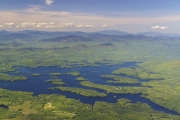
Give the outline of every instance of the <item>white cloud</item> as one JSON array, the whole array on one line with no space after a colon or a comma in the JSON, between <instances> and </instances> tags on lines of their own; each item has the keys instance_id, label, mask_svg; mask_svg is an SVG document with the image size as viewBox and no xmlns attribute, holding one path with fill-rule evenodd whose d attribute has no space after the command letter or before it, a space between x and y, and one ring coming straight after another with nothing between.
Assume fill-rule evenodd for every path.
<instances>
[{"instance_id":1,"label":"white cloud","mask_svg":"<svg viewBox=\"0 0 180 120\"><path fill-rule=\"evenodd\" d=\"M9 26L14 25L14 23L5 23L3 24Z\"/></svg>"},{"instance_id":2,"label":"white cloud","mask_svg":"<svg viewBox=\"0 0 180 120\"><path fill-rule=\"evenodd\" d=\"M56 24L54 22L50 22L50 25Z\"/></svg>"},{"instance_id":3,"label":"white cloud","mask_svg":"<svg viewBox=\"0 0 180 120\"><path fill-rule=\"evenodd\" d=\"M19 28L21 26L17 25L16 24L16 28Z\"/></svg>"},{"instance_id":4,"label":"white cloud","mask_svg":"<svg viewBox=\"0 0 180 120\"><path fill-rule=\"evenodd\" d=\"M115 25L107 24L103 24L102 27L106 27L113 26Z\"/></svg>"},{"instance_id":5,"label":"white cloud","mask_svg":"<svg viewBox=\"0 0 180 120\"><path fill-rule=\"evenodd\" d=\"M84 25L75 25L75 27L84 27Z\"/></svg>"},{"instance_id":6,"label":"white cloud","mask_svg":"<svg viewBox=\"0 0 180 120\"><path fill-rule=\"evenodd\" d=\"M80 27L78 28L87 27L94 27L94 25L88 25L78 24L80 25L75 25L75 27Z\"/></svg>"},{"instance_id":7,"label":"white cloud","mask_svg":"<svg viewBox=\"0 0 180 120\"><path fill-rule=\"evenodd\" d=\"M170 27L160 26L151 26L152 29L168 29Z\"/></svg>"},{"instance_id":8,"label":"white cloud","mask_svg":"<svg viewBox=\"0 0 180 120\"><path fill-rule=\"evenodd\" d=\"M94 25L85 25L85 27L94 27Z\"/></svg>"},{"instance_id":9,"label":"white cloud","mask_svg":"<svg viewBox=\"0 0 180 120\"><path fill-rule=\"evenodd\" d=\"M170 27L166 27L162 26L159 28L164 29L168 29Z\"/></svg>"},{"instance_id":10,"label":"white cloud","mask_svg":"<svg viewBox=\"0 0 180 120\"><path fill-rule=\"evenodd\" d=\"M58 24L54 24L53 27L57 28L61 27L59 28L64 27L73 27L74 25L74 23L56 23Z\"/></svg>"},{"instance_id":11,"label":"white cloud","mask_svg":"<svg viewBox=\"0 0 180 120\"><path fill-rule=\"evenodd\" d=\"M33 26L37 24L38 23L28 22L23 22L25 23L21 23L19 24L23 27Z\"/></svg>"},{"instance_id":12,"label":"white cloud","mask_svg":"<svg viewBox=\"0 0 180 120\"><path fill-rule=\"evenodd\" d=\"M46 4L49 5L50 5L55 1L53 0L46 0Z\"/></svg>"},{"instance_id":13,"label":"white cloud","mask_svg":"<svg viewBox=\"0 0 180 120\"><path fill-rule=\"evenodd\" d=\"M44 26L44 28L53 28L55 27L51 25L48 25Z\"/></svg>"},{"instance_id":14,"label":"white cloud","mask_svg":"<svg viewBox=\"0 0 180 120\"><path fill-rule=\"evenodd\" d=\"M1 25L0 24L0 28L5 26Z\"/></svg>"},{"instance_id":15,"label":"white cloud","mask_svg":"<svg viewBox=\"0 0 180 120\"><path fill-rule=\"evenodd\" d=\"M1 10L0 13L1 16L7 16L5 17L1 17L0 22L4 27L4 28L8 30L8 26L12 26L12 30L19 30L19 28L24 29L34 29L43 30L43 28L49 28L53 30L62 30L68 31L75 30L78 28L84 30L90 31L91 30L93 31L93 26L95 31L100 30L101 30L107 27L111 27L111 29L121 29L125 31L130 31L137 32L143 29L145 30L149 30L150 28L160 30L166 30L170 31L169 27L173 28L180 29L175 26L171 27L171 23L175 23L179 21L180 21L180 16L175 14L176 15L156 16L148 16L150 17L144 16L110 16L94 14L80 13L74 12L58 11L44 10L44 7L34 6L31 7L26 9L20 10L9 10L5 11ZM19 25L20 27L18 28L15 26ZM164 24L168 26L164 26L161 24ZM145 26L149 26L150 27L145 27ZM5 23L7 24L2 24ZM61 28L63 29L58 29ZM141 29L136 29L139 28Z\"/></svg>"},{"instance_id":16,"label":"white cloud","mask_svg":"<svg viewBox=\"0 0 180 120\"><path fill-rule=\"evenodd\" d=\"M74 23L57 23L53 22L43 23L34 23L28 22L30 23L25 22L27 23L21 23L19 24L23 27L29 27L42 28L57 28L70 27L74 27Z\"/></svg>"},{"instance_id":17,"label":"white cloud","mask_svg":"<svg viewBox=\"0 0 180 120\"><path fill-rule=\"evenodd\" d=\"M151 26L152 29L159 29L161 27L159 26Z\"/></svg>"},{"instance_id":18,"label":"white cloud","mask_svg":"<svg viewBox=\"0 0 180 120\"><path fill-rule=\"evenodd\" d=\"M66 26L70 26L74 25L74 23L65 23Z\"/></svg>"},{"instance_id":19,"label":"white cloud","mask_svg":"<svg viewBox=\"0 0 180 120\"><path fill-rule=\"evenodd\" d=\"M50 23L36 23L41 26L48 25Z\"/></svg>"}]
</instances>

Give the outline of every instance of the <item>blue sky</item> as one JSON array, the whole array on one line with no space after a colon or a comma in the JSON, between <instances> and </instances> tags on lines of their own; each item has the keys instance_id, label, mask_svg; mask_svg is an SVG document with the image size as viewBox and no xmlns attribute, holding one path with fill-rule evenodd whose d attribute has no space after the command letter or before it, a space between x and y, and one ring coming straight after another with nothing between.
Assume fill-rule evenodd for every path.
<instances>
[{"instance_id":1,"label":"blue sky","mask_svg":"<svg viewBox=\"0 0 180 120\"><path fill-rule=\"evenodd\" d=\"M87 32L103 30L114 29L123 31L136 33L137 32L145 32L149 31L169 33L178 33L180 30L180 0L0 0L0 17L1 15L0 24L0 30L7 30L16 31L28 29L33 30L59 31L85 31Z\"/></svg>"}]
</instances>

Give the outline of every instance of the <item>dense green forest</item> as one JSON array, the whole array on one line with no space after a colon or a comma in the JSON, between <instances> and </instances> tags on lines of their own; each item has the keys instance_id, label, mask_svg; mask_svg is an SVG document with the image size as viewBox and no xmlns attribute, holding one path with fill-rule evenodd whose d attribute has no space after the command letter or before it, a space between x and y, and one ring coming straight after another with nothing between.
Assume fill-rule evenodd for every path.
<instances>
[{"instance_id":1,"label":"dense green forest","mask_svg":"<svg viewBox=\"0 0 180 120\"><path fill-rule=\"evenodd\" d=\"M135 62L137 63L135 67L123 68L118 68L109 75L102 74L101 77L108 80L108 82L118 84L122 83L133 84L141 83L136 79L140 78L144 81L141 82L142 86L129 86L127 87L108 85L95 84L88 79L82 77L80 72L76 71L60 73L48 73L53 78L45 80L57 86L53 89L57 89L63 91L67 91L89 97L106 97L106 95L110 93L123 94L131 93L132 94L141 94L141 96L150 100L157 104L180 114L180 73L179 75L180 67L180 40L171 37L165 38L146 37L144 36L126 36L104 35L96 34L98 35L74 36L40 39L26 40L18 38L6 39L0 39L0 81L7 82L15 82L18 80L30 80L26 76L18 75L17 70L20 66L35 68L41 66L55 66L63 68L69 68L91 66L101 66L97 63L102 63L108 65L122 64L125 62ZM96 101L94 105L85 104L80 101L57 94L48 95L42 94L35 96L31 92L21 91L12 91L4 89L0 89L0 119L7 120L62 120L66 119L71 120L117 120L150 120L155 119L159 120L180 119L180 116L173 115L153 110L148 104L138 102L134 103L127 99L120 99L115 103L109 103L100 101ZM76 77L76 79L82 85L92 89L67 87L65 81L56 78L61 75L68 75ZM118 75L125 75L132 76L132 78L121 77ZM92 88L106 91L106 93L102 93L95 90ZM34 77L42 75L39 73L30 75Z\"/></svg>"}]
</instances>

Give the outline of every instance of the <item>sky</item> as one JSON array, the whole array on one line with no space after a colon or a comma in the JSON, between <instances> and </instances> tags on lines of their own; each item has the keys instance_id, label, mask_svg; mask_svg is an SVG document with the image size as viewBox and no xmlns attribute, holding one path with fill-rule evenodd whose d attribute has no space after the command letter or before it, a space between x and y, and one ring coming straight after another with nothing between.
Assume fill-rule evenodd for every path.
<instances>
[{"instance_id":1,"label":"sky","mask_svg":"<svg viewBox=\"0 0 180 120\"><path fill-rule=\"evenodd\" d=\"M176 33L180 34L180 0L0 0L0 30L16 31L27 30L32 30L55 31L79 31L90 32L104 30L109 30L113 29L132 33L143 32L151 32Z\"/></svg>"}]
</instances>

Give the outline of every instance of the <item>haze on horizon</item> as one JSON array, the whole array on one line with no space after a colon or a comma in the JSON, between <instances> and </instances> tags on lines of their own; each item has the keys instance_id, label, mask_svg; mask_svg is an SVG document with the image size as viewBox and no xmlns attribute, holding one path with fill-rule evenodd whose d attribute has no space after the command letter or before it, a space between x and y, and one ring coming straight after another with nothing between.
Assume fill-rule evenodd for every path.
<instances>
[{"instance_id":1,"label":"haze on horizon","mask_svg":"<svg viewBox=\"0 0 180 120\"><path fill-rule=\"evenodd\" d=\"M155 32L172 33L179 33L180 29L180 17L179 13L180 9L179 7L180 1L176 0L171 1L169 0L116 0L12 0L0 0L0 17L1 15L0 24L0 30L20 31L21 30L33 30L56 31L80 31L91 32L95 31L113 29L118 30L135 33L138 32L144 32L151 31Z\"/></svg>"}]
</instances>

